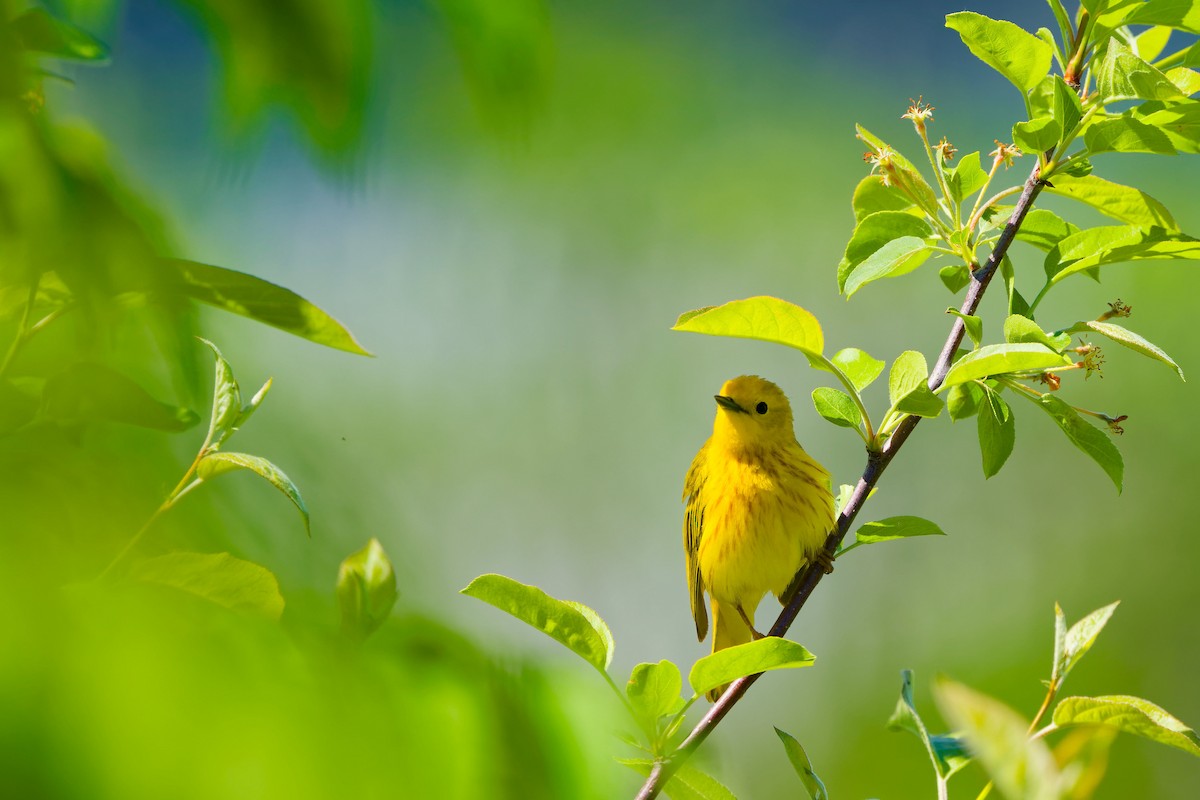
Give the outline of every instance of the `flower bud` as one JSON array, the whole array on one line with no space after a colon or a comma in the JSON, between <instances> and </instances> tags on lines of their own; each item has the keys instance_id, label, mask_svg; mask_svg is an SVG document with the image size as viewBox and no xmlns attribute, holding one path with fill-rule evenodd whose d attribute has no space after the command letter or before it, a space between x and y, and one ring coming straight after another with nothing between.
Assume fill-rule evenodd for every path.
<instances>
[{"instance_id":1,"label":"flower bud","mask_svg":"<svg viewBox=\"0 0 1200 800\"><path fill-rule=\"evenodd\" d=\"M392 565L378 540L373 537L364 548L349 556L340 565L336 590L341 612L343 632L358 639L362 639L374 632L388 617L397 597L396 581Z\"/></svg>"}]
</instances>

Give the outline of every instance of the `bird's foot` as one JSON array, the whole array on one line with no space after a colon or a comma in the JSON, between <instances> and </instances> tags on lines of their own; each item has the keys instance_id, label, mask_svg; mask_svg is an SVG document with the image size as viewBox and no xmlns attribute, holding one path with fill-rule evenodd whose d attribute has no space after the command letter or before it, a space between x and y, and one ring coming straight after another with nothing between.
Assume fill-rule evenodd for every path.
<instances>
[{"instance_id":1,"label":"bird's foot","mask_svg":"<svg viewBox=\"0 0 1200 800\"><path fill-rule=\"evenodd\" d=\"M739 614L751 632L752 642L763 638L766 636L756 630L752 621L743 608L740 605L736 607Z\"/></svg>"}]
</instances>

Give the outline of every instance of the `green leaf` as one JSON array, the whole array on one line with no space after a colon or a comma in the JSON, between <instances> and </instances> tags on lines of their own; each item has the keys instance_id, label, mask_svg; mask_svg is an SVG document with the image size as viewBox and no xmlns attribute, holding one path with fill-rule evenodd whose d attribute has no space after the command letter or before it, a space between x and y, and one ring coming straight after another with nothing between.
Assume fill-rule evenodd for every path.
<instances>
[{"instance_id":1,"label":"green leaf","mask_svg":"<svg viewBox=\"0 0 1200 800\"><path fill-rule=\"evenodd\" d=\"M872 214L858 223L846 248L837 270L839 291L844 291L846 282L855 268L890 242L903 237L915 237L923 240L932 235L932 230L928 223L922 219L904 211L881 211ZM918 266L920 262L916 262L911 268ZM893 274L901 274L898 270Z\"/></svg>"},{"instance_id":2,"label":"green leaf","mask_svg":"<svg viewBox=\"0 0 1200 800\"><path fill-rule=\"evenodd\" d=\"M863 424L863 416L853 398L845 392L823 386L812 391L812 404L820 415L837 426L843 428L856 428Z\"/></svg>"},{"instance_id":3,"label":"green leaf","mask_svg":"<svg viewBox=\"0 0 1200 800\"><path fill-rule=\"evenodd\" d=\"M1170 233L1158 227L1146 230L1136 226L1101 226L1082 231L1061 241L1046 257L1045 270L1053 285L1068 276L1103 265L1148 260L1183 259L1200 260L1200 240L1180 233Z\"/></svg>"},{"instance_id":4,"label":"green leaf","mask_svg":"<svg viewBox=\"0 0 1200 800\"><path fill-rule=\"evenodd\" d=\"M683 763L672 776L663 789L663 793L672 800L737 800L732 792L717 780L687 763ZM617 759L620 764L627 766L644 776L648 776L653 768L655 761L647 759Z\"/></svg>"},{"instance_id":5,"label":"green leaf","mask_svg":"<svg viewBox=\"0 0 1200 800\"><path fill-rule=\"evenodd\" d=\"M775 731L782 743L788 758L798 775L810 800L828 800L828 793L823 783L814 771L810 760L801 744L790 734L776 727Z\"/></svg>"},{"instance_id":6,"label":"green leaf","mask_svg":"<svg viewBox=\"0 0 1200 800\"><path fill-rule=\"evenodd\" d=\"M663 716L676 713L683 705L682 692L682 678L678 667L667 659L656 663L640 663L634 667L626 687L626 693L638 723L653 740L657 735L658 720Z\"/></svg>"},{"instance_id":7,"label":"green leaf","mask_svg":"<svg viewBox=\"0 0 1200 800\"><path fill-rule=\"evenodd\" d=\"M841 515L852 497L855 487L847 484L840 484L835 505L838 515ZM868 492L867 499L873 497L878 487L874 487Z\"/></svg>"},{"instance_id":8,"label":"green leaf","mask_svg":"<svg viewBox=\"0 0 1200 800\"><path fill-rule=\"evenodd\" d=\"M1132 111L1138 120L1152 127L1167 139L1170 146L1182 153L1200 153L1200 101L1194 100L1172 103L1146 103ZM1196 51L1200 56L1200 42Z\"/></svg>"},{"instance_id":9,"label":"green leaf","mask_svg":"<svg viewBox=\"0 0 1200 800\"><path fill-rule=\"evenodd\" d=\"M269 378L250 400L241 409L234 424L234 429L240 429L245 423L261 405L273 383L273 379Z\"/></svg>"},{"instance_id":10,"label":"green leaf","mask_svg":"<svg viewBox=\"0 0 1200 800\"><path fill-rule=\"evenodd\" d=\"M1025 99L1026 113L1032 119L1043 117L1050 117L1054 116L1055 100L1055 75L1047 74L1030 90L1026 94Z\"/></svg>"},{"instance_id":11,"label":"green leaf","mask_svg":"<svg viewBox=\"0 0 1200 800\"><path fill-rule=\"evenodd\" d=\"M1135 49L1138 56L1145 61L1152 62L1160 56L1168 43L1171 32L1171 28L1167 26L1154 26L1140 33L1135 40Z\"/></svg>"},{"instance_id":12,"label":"green leaf","mask_svg":"<svg viewBox=\"0 0 1200 800\"><path fill-rule=\"evenodd\" d=\"M1137 735L1200 756L1200 739L1192 729L1160 707L1141 698L1129 696L1102 696L1098 697L1068 697L1063 699L1054 710L1053 721L1059 727L1070 725L1098 725Z\"/></svg>"},{"instance_id":13,"label":"green leaf","mask_svg":"<svg viewBox=\"0 0 1200 800\"><path fill-rule=\"evenodd\" d=\"M813 391L812 397L815 408L819 415L836 426L857 429L863 422L860 410L852 397L842 391L826 387L819 387Z\"/></svg>"},{"instance_id":14,"label":"green leaf","mask_svg":"<svg viewBox=\"0 0 1200 800\"><path fill-rule=\"evenodd\" d=\"M863 524L855 533L855 543L871 544L905 538L930 535L945 535L944 531L935 523L917 516L896 516Z\"/></svg>"},{"instance_id":15,"label":"green leaf","mask_svg":"<svg viewBox=\"0 0 1200 800\"><path fill-rule=\"evenodd\" d=\"M248 454L217 451L209 453L202 458L197 466L197 477L201 480L210 480L232 471L248 470L262 477L286 496L296 507L302 515L306 533L311 535L309 513L298 489L283 471L266 459Z\"/></svg>"},{"instance_id":16,"label":"green leaf","mask_svg":"<svg viewBox=\"0 0 1200 800\"><path fill-rule=\"evenodd\" d=\"M219 447L223 441L229 438L236 429L243 410L241 401L240 388L233 374L232 369L217 346L211 341L202 338L199 340L213 351L215 359L214 392L210 418L210 425L207 439L213 447Z\"/></svg>"},{"instance_id":17,"label":"green leaf","mask_svg":"<svg viewBox=\"0 0 1200 800\"><path fill-rule=\"evenodd\" d=\"M336 586L336 593L340 608L343 632L357 639L365 638L379 628L389 617L398 595L395 573L391 562L379 541L372 537L366 546L344 559L339 568Z\"/></svg>"},{"instance_id":18,"label":"green leaf","mask_svg":"<svg viewBox=\"0 0 1200 800\"><path fill-rule=\"evenodd\" d=\"M1063 635L1061 653L1056 647L1056 655L1052 679L1056 677L1060 685L1074 667L1091 648L1100 633L1108 622L1119 603L1118 601L1093 611L1070 627ZM1056 614L1061 615L1056 603Z\"/></svg>"},{"instance_id":19,"label":"green leaf","mask_svg":"<svg viewBox=\"0 0 1200 800\"><path fill-rule=\"evenodd\" d=\"M1000 791L1010 800L1059 800L1060 777L1053 756L1043 740L1028 738L1028 722L1010 708L996 700L955 682L943 679L935 684L934 695L944 717L965 738L970 750Z\"/></svg>"},{"instance_id":20,"label":"green leaf","mask_svg":"<svg viewBox=\"0 0 1200 800\"><path fill-rule=\"evenodd\" d=\"M1172 367L1182 380L1186 380L1183 372L1177 363L1160 348L1137 334L1113 323L1098 321L1085 321L1077 323L1069 329L1068 333L1078 333L1088 331L1100 334L1134 351Z\"/></svg>"},{"instance_id":21,"label":"green leaf","mask_svg":"<svg viewBox=\"0 0 1200 800\"><path fill-rule=\"evenodd\" d=\"M952 421L957 421L971 417L977 413L983 400L983 389L974 381L953 386L948 390L946 403Z\"/></svg>"},{"instance_id":22,"label":"green leaf","mask_svg":"<svg viewBox=\"0 0 1200 800\"><path fill-rule=\"evenodd\" d=\"M109 47L81 29L55 18L41 8L31 8L16 16L8 24L9 31L14 35L24 48L58 58L89 61L106 61L109 57Z\"/></svg>"},{"instance_id":23,"label":"green leaf","mask_svg":"<svg viewBox=\"0 0 1200 800\"><path fill-rule=\"evenodd\" d=\"M1052 184L1047 186L1049 192L1077 200L1118 221L1147 228L1155 226L1171 231L1178 231L1179 227L1171 214L1160 202L1141 190L1108 181L1093 175L1078 178L1063 174L1054 176ZM1041 248L1047 250L1063 238L1080 230L1071 226L1074 230L1066 231L1060 226L1056 226L1055 230L1064 230L1063 234L1048 247ZM1039 209L1030 212L1023 227L1027 227L1031 216L1040 211L1039 219L1044 222L1047 211Z\"/></svg>"},{"instance_id":24,"label":"green leaf","mask_svg":"<svg viewBox=\"0 0 1200 800\"><path fill-rule=\"evenodd\" d=\"M853 194L852 204L856 223L863 221L866 217L881 211L903 211L914 207L913 202L895 185L884 185L879 175L868 175L859 182Z\"/></svg>"},{"instance_id":25,"label":"green leaf","mask_svg":"<svg viewBox=\"0 0 1200 800\"><path fill-rule=\"evenodd\" d=\"M1039 27L1035 33L1036 36L1051 47L1055 62L1061 66L1066 60L1058 43L1053 32L1045 27Z\"/></svg>"},{"instance_id":26,"label":"green leaf","mask_svg":"<svg viewBox=\"0 0 1200 800\"><path fill-rule=\"evenodd\" d=\"M848 298L854 295L862 286L879 279L899 276L910 272L926 260L933 251L924 239L913 236L902 236L885 244L850 270L844 282L844 292Z\"/></svg>"},{"instance_id":27,"label":"green leaf","mask_svg":"<svg viewBox=\"0 0 1200 800\"><path fill-rule=\"evenodd\" d=\"M1200 7L1192 0L1148 0L1145 4L1140 4L1128 19L1128 24L1139 24L1160 25L1194 34L1200 34Z\"/></svg>"},{"instance_id":28,"label":"green leaf","mask_svg":"<svg viewBox=\"0 0 1200 800\"><path fill-rule=\"evenodd\" d=\"M939 277L947 288L952 292L956 294L969 284L971 277L969 268L963 264L945 266L939 270Z\"/></svg>"},{"instance_id":29,"label":"green leaf","mask_svg":"<svg viewBox=\"0 0 1200 800\"><path fill-rule=\"evenodd\" d=\"M251 2L192 3L188 6L190 16L206 28L206 40L219 46L222 106L235 133L248 132L275 106L291 111L310 139L327 152L345 151L361 143L364 113L371 93L375 15L370 4L359 0L332 3L258 0ZM457 45L471 51L463 54L465 74L495 68L511 91L518 92L530 54L507 52L503 67L489 63L487 44L501 42L510 49L514 41L533 49L519 6L506 4L505 11L484 17L504 33L489 37L478 18L485 15L474 3L459 3L445 10L444 30Z\"/></svg>"},{"instance_id":30,"label":"green leaf","mask_svg":"<svg viewBox=\"0 0 1200 800\"><path fill-rule=\"evenodd\" d=\"M957 165L949 172L948 181L952 195L956 202L961 202L963 198L968 197L983 188L987 183L987 172L981 168L980 152L976 151L962 157Z\"/></svg>"},{"instance_id":31,"label":"green leaf","mask_svg":"<svg viewBox=\"0 0 1200 800\"><path fill-rule=\"evenodd\" d=\"M1159 126L1127 114L1121 116L1094 122L1085 129L1084 142L1091 155L1106 152L1144 153L1171 155L1176 154L1176 147L1168 133Z\"/></svg>"},{"instance_id":32,"label":"green leaf","mask_svg":"<svg viewBox=\"0 0 1200 800\"><path fill-rule=\"evenodd\" d=\"M900 152L872 134L860 125L856 125L857 136L870 147L873 152L881 156L886 155L880 168L891 184L903 192L925 213L935 217L939 212L938 200L932 188L921 174Z\"/></svg>"},{"instance_id":33,"label":"green leaf","mask_svg":"<svg viewBox=\"0 0 1200 800\"><path fill-rule=\"evenodd\" d=\"M989 478L998 473L1011 454L1015 440L1015 421L1009 406L998 393L989 388L984 387L984 400L980 403L978 411L978 436L982 460L982 466L985 478Z\"/></svg>"},{"instance_id":34,"label":"green leaf","mask_svg":"<svg viewBox=\"0 0 1200 800\"><path fill-rule=\"evenodd\" d=\"M1054 367L1069 366L1073 364L1071 360L1040 344L1030 343L987 345L966 354L953 365L947 375L943 385L951 386L981 379L991 376L1030 371L1040 371Z\"/></svg>"},{"instance_id":35,"label":"green leaf","mask_svg":"<svg viewBox=\"0 0 1200 800\"><path fill-rule=\"evenodd\" d=\"M774 636L768 636L751 642L722 649L695 662L689 674L689 682L696 694L700 695L745 676L778 669L806 667L811 666L816 657L799 644Z\"/></svg>"},{"instance_id":36,"label":"green leaf","mask_svg":"<svg viewBox=\"0 0 1200 800\"><path fill-rule=\"evenodd\" d=\"M916 391L921 386L925 386L928 378L928 368L924 355L917 351L905 351L894 361L889 376L889 400L892 405L897 405L903 398Z\"/></svg>"},{"instance_id":37,"label":"green leaf","mask_svg":"<svg viewBox=\"0 0 1200 800\"><path fill-rule=\"evenodd\" d=\"M179 290L188 297L226 311L246 317L316 343L355 354L370 355L344 326L323 310L290 290L253 276L225 268L176 259L169 259L164 262L179 273Z\"/></svg>"},{"instance_id":38,"label":"green leaf","mask_svg":"<svg viewBox=\"0 0 1200 800\"><path fill-rule=\"evenodd\" d=\"M211 554L188 552L176 552L139 561L132 566L129 574L133 580L182 591L233 611L279 620L285 605L276 578L269 570L257 564L236 558L228 553Z\"/></svg>"},{"instance_id":39,"label":"green leaf","mask_svg":"<svg viewBox=\"0 0 1200 800\"><path fill-rule=\"evenodd\" d=\"M1078 227L1064 220L1049 210L1035 208L1028 212L1025 219L1015 235L1017 239L1030 244L1046 253L1063 239L1079 231ZM1056 176L1054 181L1058 182L1060 178Z\"/></svg>"},{"instance_id":40,"label":"green leaf","mask_svg":"<svg viewBox=\"0 0 1200 800\"><path fill-rule=\"evenodd\" d=\"M889 398L892 405L900 412L925 417L936 417L941 413L942 401L929 390L927 383L929 373L925 357L918 351L905 351L893 363L889 376Z\"/></svg>"},{"instance_id":41,"label":"green leaf","mask_svg":"<svg viewBox=\"0 0 1200 800\"><path fill-rule=\"evenodd\" d=\"M971 12L961 12L947 15L946 26L958 32L964 43L974 55L997 71L1024 93L1036 86L1049 71L1053 52L1049 45L1011 22L996 20Z\"/></svg>"},{"instance_id":42,"label":"green leaf","mask_svg":"<svg viewBox=\"0 0 1200 800\"><path fill-rule=\"evenodd\" d=\"M973 315L967 315L954 308L947 308L946 313L963 320L965 331L977 348L981 343L983 334L982 321L980 317Z\"/></svg>"},{"instance_id":43,"label":"green leaf","mask_svg":"<svg viewBox=\"0 0 1200 800\"><path fill-rule=\"evenodd\" d=\"M1053 395L1045 394L1037 401L1038 405L1046 411L1076 447L1094 460L1112 480L1120 493L1122 489L1123 465L1121 454L1105 433L1088 423L1070 406Z\"/></svg>"},{"instance_id":44,"label":"green leaf","mask_svg":"<svg viewBox=\"0 0 1200 800\"><path fill-rule=\"evenodd\" d=\"M1070 175L1074 177L1085 177L1093 172L1093 167L1090 161L1086 158L1073 158L1062 170L1062 174Z\"/></svg>"},{"instance_id":45,"label":"green leaf","mask_svg":"<svg viewBox=\"0 0 1200 800\"><path fill-rule=\"evenodd\" d=\"M1200 72L1186 67L1180 67L1169 70L1165 76L1174 84L1175 84L1182 94L1189 97L1200 91Z\"/></svg>"},{"instance_id":46,"label":"green leaf","mask_svg":"<svg viewBox=\"0 0 1200 800\"><path fill-rule=\"evenodd\" d=\"M1089 10L1093 17L1089 39L1094 43L1103 43L1111 34L1120 33L1119 29L1127 24L1129 18L1136 8L1142 4L1142 0L1104 0L1100 3L1095 0L1083 0L1080 6ZM1088 5L1096 7L1088 9Z\"/></svg>"},{"instance_id":47,"label":"green leaf","mask_svg":"<svg viewBox=\"0 0 1200 800\"><path fill-rule=\"evenodd\" d=\"M759 296L729 302L722 305L685 313L678 319L672 330L738 338L746 338L777 343L796 348L809 356L809 362L824 370L824 365L810 356L823 353L823 333L816 317L803 308L773 297Z\"/></svg>"},{"instance_id":48,"label":"green leaf","mask_svg":"<svg viewBox=\"0 0 1200 800\"><path fill-rule=\"evenodd\" d=\"M1061 139L1063 133L1062 124L1051 116L1037 118L1026 122L1017 122L1012 129L1013 141L1025 152L1034 154L1043 153L1056 147Z\"/></svg>"},{"instance_id":49,"label":"green leaf","mask_svg":"<svg viewBox=\"0 0 1200 800\"><path fill-rule=\"evenodd\" d=\"M194 426L199 420L199 416L191 410L158 401L131 379L103 365L90 363L77 363L47 379L42 390L41 414L46 419L65 424L80 424L100 421L121 423L168 432L179 432Z\"/></svg>"},{"instance_id":50,"label":"green leaf","mask_svg":"<svg viewBox=\"0 0 1200 800\"><path fill-rule=\"evenodd\" d=\"M1007 317L1004 324L1004 337L1006 342L1013 343L1036 343L1041 344L1056 352L1062 352L1071 342L1071 333L1060 333L1052 337L1044 331L1032 320L1022 315L1012 314Z\"/></svg>"},{"instance_id":51,"label":"green leaf","mask_svg":"<svg viewBox=\"0 0 1200 800\"><path fill-rule=\"evenodd\" d=\"M1200 66L1200 42L1196 42L1184 51L1182 65L1192 67Z\"/></svg>"},{"instance_id":52,"label":"green leaf","mask_svg":"<svg viewBox=\"0 0 1200 800\"><path fill-rule=\"evenodd\" d=\"M831 360L850 380L857 391L861 392L875 380L882 372L885 366L885 362L874 358L864 351L857 348L844 348L836 353Z\"/></svg>"},{"instance_id":53,"label":"green leaf","mask_svg":"<svg viewBox=\"0 0 1200 800\"><path fill-rule=\"evenodd\" d=\"M1083 117L1083 109L1078 93L1065 83L1061 76L1053 75L1054 87L1053 115L1060 125L1061 131L1064 136L1072 131Z\"/></svg>"},{"instance_id":54,"label":"green leaf","mask_svg":"<svg viewBox=\"0 0 1200 800\"><path fill-rule=\"evenodd\" d=\"M1073 32L1073 28L1068 13L1060 0L1047 0L1049 5L1055 18L1059 31L1060 40L1065 43L1070 41Z\"/></svg>"},{"instance_id":55,"label":"green leaf","mask_svg":"<svg viewBox=\"0 0 1200 800\"><path fill-rule=\"evenodd\" d=\"M1109 39L1101 58L1091 63L1098 91L1105 103L1130 99L1163 100L1177 99L1182 97L1178 88L1161 72L1140 58L1116 37Z\"/></svg>"},{"instance_id":56,"label":"green leaf","mask_svg":"<svg viewBox=\"0 0 1200 800\"><path fill-rule=\"evenodd\" d=\"M556 599L537 587L523 584L505 576L494 574L486 574L475 578L461 593L492 605L550 636L602 672L606 671L614 653L614 643L610 629L595 611L578 603Z\"/></svg>"},{"instance_id":57,"label":"green leaf","mask_svg":"<svg viewBox=\"0 0 1200 800\"><path fill-rule=\"evenodd\" d=\"M894 710L886 725L892 731L906 730L914 734L921 740L927 751L936 774L943 781L967 764L970 759L955 737L930 735L916 709L913 697L912 671L905 668L902 672L902 684L900 697Z\"/></svg>"},{"instance_id":58,"label":"green leaf","mask_svg":"<svg viewBox=\"0 0 1200 800\"><path fill-rule=\"evenodd\" d=\"M1066 642L1066 633L1067 629L1064 614L1059 604L1055 602L1054 648L1051 681L1053 685L1060 686L1064 676L1063 671L1065 664Z\"/></svg>"}]
</instances>

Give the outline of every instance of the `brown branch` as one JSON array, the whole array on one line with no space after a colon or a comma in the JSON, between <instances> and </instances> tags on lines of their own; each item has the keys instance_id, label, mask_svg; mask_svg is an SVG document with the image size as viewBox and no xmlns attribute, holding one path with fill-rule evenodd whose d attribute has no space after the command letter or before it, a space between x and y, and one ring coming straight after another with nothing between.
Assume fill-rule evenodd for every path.
<instances>
[{"instance_id":1,"label":"brown branch","mask_svg":"<svg viewBox=\"0 0 1200 800\"><path fill-rule=\"evenodd\" d=\"M675 772L692 754L759 677L761 673L735 680L669 758L657 761L638 795L636 800L650 800L657 797ZM868 452L867 465L852 494L825 543L825 552L832 558L882 474L922 418L910 415L896 428L880 452ZM960 309L962 315L973 315L1024 219L1044 185L1038 163L1027 180L1013 213L984 265L973 271L969 289ZM768 633L774 636L783 636L826 573L822 569L808 566L794 580L792 594ZM965 333L965 326L961 318L956 317L928 381L929 389L936 391L944 381Z\"/></svg>"}]
</instances>

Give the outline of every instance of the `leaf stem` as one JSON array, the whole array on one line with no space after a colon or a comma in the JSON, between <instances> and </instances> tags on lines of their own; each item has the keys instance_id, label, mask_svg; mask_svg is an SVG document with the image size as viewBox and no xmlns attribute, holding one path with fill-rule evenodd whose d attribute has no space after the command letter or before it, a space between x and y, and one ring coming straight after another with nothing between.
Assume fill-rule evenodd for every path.
<instances>
[{"instance_id":1,"label":"leaf stem","mask_svg":"<svg viewBox=\"0 0 1200 800\"><path fill-rule=\"evenodd\" d=\"M980 208L984 195L991 183L1002 161L1000 157L994 157L993 164L988 174L984 185L980 188L971 212L968 218L969 222L967 228L969 230L973 230L974 224L978 219L978 214L981 213Z\"/></svg>"},{"instance_id":2,"label":"leaf stem","mask_svg":"<svg viewBox=\"0 0 1200 800\"><path fill-rule=\"evenodd\" d=\"M193 464L180 483L155 511L143 525L126 544L118 554L98 576L98 580L102 580L119 564L123 561L160 517L173 507L175 503L203 482L198 478L185 485L184 483L190 476L195 467Z\"/></svg>"},{"instance_id":3,"label":"leaf stem","mask_svg":"<svg viewBox=\"0 0 1200 800\"><path fill-rule=\"evenodd\" d=\"M1081 85L1080 74L1088 50L1089 28L1091 20L1089 12L1081 8L1079 13L1077 30L1071 49L1073 53L1064 72L1064 80L1069 86L1078 91Z\"/></svg>"},{"instance_id":4,"label":"leaf stem","mask_svg":"<svg viewBox=\"0 0 1200 800\"><path fill-rule=\"evenodd\" d=\"M956 225L959 212L957 206L953 201L943 170L940 165L940 159L935 158L933 151L929 143L927 132L924 123L916 126L929 162L942 194L945 205Z\"/></svg>"},{"instance_id":5,"label":"leaf stem","mask_svg":"<svg viewBox=\"0 0 1200 800\"><path fill-rule=\"evenodd\" d=\"M1189 47L1180 50L1152 62L1152 64L1156 69L1163 70L1167 68L1173 67L1183 62L1185 57L1191 48Z\"/></svg>"},{"instance_id":6,"label":"leaf stem","mask_svg":"<svg viewBox=\"0 0 1200 800\"><path fill-rule=\"evenodd\" d=\"M29 323L36 300L42 274L38 273L31 282L28 295L16 333L0 365L0 378L4 375L11 365L20 349L28 339L31 331Z\"/></svg>"},{"instance_id":7,"label":"leaf stem","mask_svg":"<svg viewBox=\"0 0 1200 800\"><path fill-rule=\"evenodd\" d=\"M656 762L637 796L637 800L649 800L658 796L678 769L703 742L762 673L736 679L707 712L670 758ZM910 414L900 424L879 451L868 451L866 467L825 542L825 553L833 557L883 473L922 418ZM1044 185L1037 164L1026 182L1012 214L985 264L972 272L971 282L960 310L963 315L975 314L986 290L1022 223ZM793 590L784 598L786 604L768 633L773 636L784 636L809 598L826 574L823 569L809 565L793 580ZM941 387L965 334L965 326L961 318L955 317L945 343L928 380L928 386L933 392Z\"/></svg>"},{"instance_id":8,"label":"leaf stem","mask_svg":"<svg viewBox=\"0 0 1200 800\"><path fill-rule=\"evenodd\" d=\"M806 355L818 358L827 370L835 375L854 401L863 419L866 432L864 439L869 449L875 437L875 431L868 411L858 389L846 374L832 361L820 353L806 351Z\"/></svg>"},{"instance_id":9,"label":"leaf stem","mask_svg":"<svg viewBox=\"0 0 1200 800\"><path fill-rule=\"evenodd\" d=\"M607 670L598 670L603 676L606 682L621 701L632 718L636 721L637 717L631 703L626 695L616 684ZM653 751L657 753L657 743L652 741ZM650 736L650 731L646 733Z\"/></svg>"},{"instance_id":10,"label":"leaf stem","mask_svg":"<svg viewBox=\"0 0 1200 800\"><path fill-rule=\"evenodd\" d=\"M214 432L210 424L210 429L190 466L172 491L146 522L99 575L98 579L104 579L120 563L124 560L160 516L172 507L180 499L203 482L199 477L192 480L202 459L208 455Z\"/></svg>"},{"instance_id":11,"label":"leaf stem","mask_svg":"<svg viewBox=\"0 0 1200 800\"><path fill-rule=\"evenodd\" d=\"M968 230L973 230L978 223L984 212L998 202L1006 197L1016 194L1022 191L1023 187L1018 185L1006 189L997 193L991 197L974 211L966 226Z\"/></svg>"},{"instance_id":12,"label":"leaf stem","mask_svg":"<svg viewBox=\"0 0 1200 800\"><path fill-rule=\"evenodd\" d=\"M1058 726L1053 722L1034 733L1030 738L1034 740L1040 739L1058 730Z\"/></svg>"},{"instance_id":13,"label":"leaf stem","mask_svg":"<svg viewBox=\"0 0 1200 800\"><path fill-rule=\"evenodd\" d=\"M1061 685L1059 681L1052 679L1049 683L1046 695L1039 709L1032 720L1027 733L1028 736L1032 736L1038 728L1038 725L1054 700Z\"/></svg>"}]
</instances>

